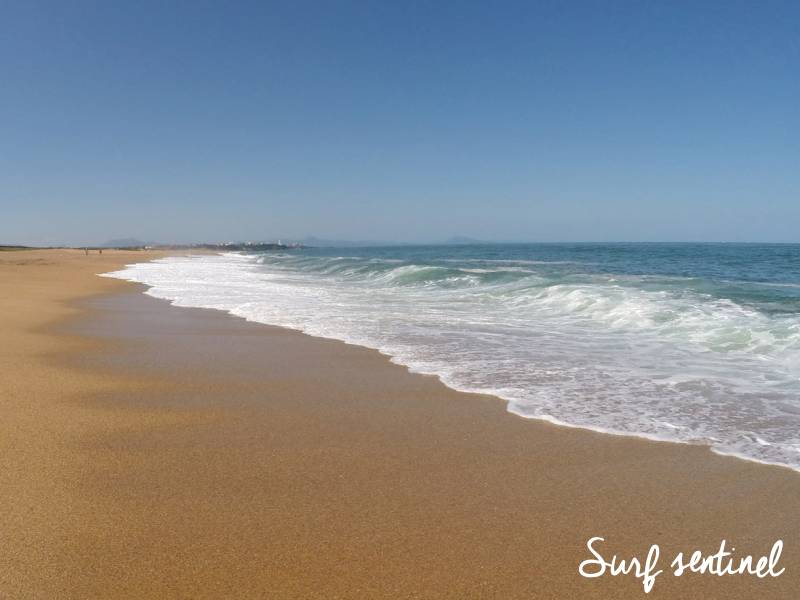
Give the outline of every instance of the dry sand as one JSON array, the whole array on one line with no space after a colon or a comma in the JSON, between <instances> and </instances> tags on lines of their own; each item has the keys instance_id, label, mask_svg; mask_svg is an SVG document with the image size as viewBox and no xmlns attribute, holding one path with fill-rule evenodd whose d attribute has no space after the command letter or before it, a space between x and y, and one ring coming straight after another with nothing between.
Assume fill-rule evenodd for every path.
<instances>
[{"instance_id":1,"label":"dry sand","mask_svg":"<svg viewBox=\"0 0 800 600\"><path fill-rule=\"evenodd\" d=\"M0 536L0 598L800 598L800 474L715 455L702 447L655 443L552 426L511 416L497 398L452 392L434 378L412 375L374 351L239 320L210 310L176 308L141 294L140 287L92 275L148 256L105 252L102 257L59 251L0 253ZM714 551L723 537L745 553L765 553L779 537L786 543L780 578L659 575L649 597L633 576L585 580L576 573L590 536L605 536L610 552L644 556L651 543L661 544L663 569L677 550Z\"/></svg>"}]
</instances>

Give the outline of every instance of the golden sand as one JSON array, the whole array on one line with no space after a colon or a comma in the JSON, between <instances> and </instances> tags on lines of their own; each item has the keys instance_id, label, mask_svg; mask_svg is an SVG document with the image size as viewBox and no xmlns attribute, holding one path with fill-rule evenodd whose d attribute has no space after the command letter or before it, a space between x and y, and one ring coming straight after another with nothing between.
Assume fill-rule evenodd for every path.
<instances>
[{"instance_id":1,"label":"golden sand","mask_svg":"<svg viewBox=\"0 0 800 600\"><path fill-rule=\"evenodd\" d=\"M2 329L0 407L0 598L800 598L800 474L715 455L703 447L650 442L558 427L511 416L498 399L449 391L436 378L413 375L374 351L239 320L210 310L176 308L141 294L139 287L93 275L149 256L106 252L100 257L62 251L0 253L0 315ZM663 569L677 550L714 552L723 538L746 553L766 553L777 538L785 541L781 578L660 575L648 597L633 576L587 580L578 575L578 563L589 557L585 544L591 536L605 536L610 553L645 556L651 543L661 545Z\"/></svg>"}]
</instances>

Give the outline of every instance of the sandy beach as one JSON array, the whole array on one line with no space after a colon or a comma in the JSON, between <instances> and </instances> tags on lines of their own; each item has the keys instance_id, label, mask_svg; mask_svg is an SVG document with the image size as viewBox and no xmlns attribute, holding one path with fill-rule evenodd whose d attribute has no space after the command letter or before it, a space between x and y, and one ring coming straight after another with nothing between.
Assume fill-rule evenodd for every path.
<instances>
[{"instance_id":1,"label":"sandy beach","mask_svg":"<svg viewBox=\"0 0 800 600\"><path fill-rule=\"evenodd\" d=\"M800 473L713 454L707 448L604 435L517 418L495 397L454 392L433 377L411 374L376 351L248 322L212 310L178 308L142 294L143 287L95 275L158 256L152 253L111 251L85 256L81 250L0 252L0 376L0 598L796 598L800 593ZM785 542L780 578L669 574L668 561L678 552L714 552L724 538L742 554L765 555L779 538ZM604 536L609 555L644 557L651 544L660 544L664 571L647 597L634 576L581 578L577 566L590 556L585 543L593 536Z\"/></svg>"}]
</instances>

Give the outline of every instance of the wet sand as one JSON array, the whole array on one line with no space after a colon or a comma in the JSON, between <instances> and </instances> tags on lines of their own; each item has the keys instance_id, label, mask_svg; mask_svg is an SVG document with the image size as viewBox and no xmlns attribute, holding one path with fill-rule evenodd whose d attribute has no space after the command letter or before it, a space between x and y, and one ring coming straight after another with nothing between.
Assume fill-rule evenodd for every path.
<instances>
[{"instance_id":1,"label":"wet sand","mask_svg":"<svg viewBox=\"0 0 800 600\"><path fill-rule=\"evenodd\" d=\"M177 308L141 294L141 287L90 275L130 259L103 255L104 264L80 263L75 256L41 255L52 264L0 265L3 316L0 526L3 554L0 558L0 597L29 598L793 598L800 596L800 474L712 454L705 447L657 443L558 427L509 415L500 399L451 391L434 378L410 374L375 351L251 323L210 310ZM745 553L766 553L777 538L785 541L781 578L660 575L648 597L633 576L587 580L577 574L578 563L589 557L585 544L591 536L605 536L609 554L644 557L651 543L661 545L663 570L677 550L714 552L723 538Z\"/></svg>"}]
</instances>

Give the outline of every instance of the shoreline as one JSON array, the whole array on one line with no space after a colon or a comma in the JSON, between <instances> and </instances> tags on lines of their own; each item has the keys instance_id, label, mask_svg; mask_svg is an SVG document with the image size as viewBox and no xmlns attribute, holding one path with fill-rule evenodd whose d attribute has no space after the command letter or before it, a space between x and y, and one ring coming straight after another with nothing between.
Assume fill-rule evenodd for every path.
<instances>
[{"instance_id":1,"label":"shoreline","mask_svg":"<svg viewBox=\"0 0 800 600\"><path fill-rule=\"evenodd\" d=\"M224 591L239 597L481 597L644 597L640 582L632 577L583 579L576 573L590 537L604 534L615 554L640 556L652 542L668 551L715 548L721 539L735 540L744 552L765 552L778 536L786 541L785 574L777 579L660 576L650 597L786 598L800 589L800 557L792 550L800 536L795 516L800 504L800 479L759 464L720 456L699 445L663 443L566 427L510 414L496 397L453 391L435 377L412 373L376 350L248 321L211 309L175 307L119 280L89 276L86 269L74 275L68 291L55 290L58 317L43 325L40 306L29 309L49 342L31 353L28 365L9 365L22 378L4 404L8 418L1 428L35 447L5 446L4 467L18 478L2 500L12 509L1 517L12 562L0 567L0 591L13 590L12 596L147 597L218 597ZM18 287L13 299L29 304L48 285L43 276L40 286ZM11 341L24 354L30 327Z\"/></svg>"},{"instance_id":2,"label":"shoreline","mask_svg":"<svg viewBox=\"0 0 800 600\"><path fill-rule=\"evenodd\" d=\"M500 394L462 387L447 381L440 373L417 370L393 354L378 348L336 337L313 334L297 328L253 320L225 309L199 306L188 306L176 304L174 300L149 293L155 286L107 273L97 275L128 282L140 286L144 294L163 301L176 308L196 308L218 312L246 322L278 328L317 339L331 340L347 345L367 349L376 352L390 362L403 367L412 375L418 375L435 378L449 389L459 393L487 396L503 403L508 413L520 419L609 436L637 439L655 443L664 443L706 448L710 453L720 457L731 458L763 466L789 470L796 475L800 475L800 468L781 463L768 461L732 451L728 452L718 449L709 440L685 440L662 437L645 433L611 430L598 426L574 424L557 418L545 415L533 416L523 414L513 408L516 403L514 399L504 397ZM239 251L230 253L247 256ZM219 251L220 256L226 254Z\"/></svg>"},{"instance_id":3,"label":"shoreline","mask_svg":"<svg viewBox=\"0 0 800 600\"><path fill-rule=\"evenodd\" d=\"M141 293L157 300L165 302L171 307L178 309L192 309L212 311L256 325L275 328L315 339L333 341L349 346L373 351L391 363L405 369L410 375L434 378L444 386L457 393L488 397L504 404L508 414L520 419L568 429L574 429L600 435L635 439L658 444L673 444L683 446L706 448L710 453L723 458L731 458L767 467L787 470L800 476L800 469L784 464L768 462L741 454L719 451L706 441L687 441L655 437L647 434L614 431L592 426L572 424L549 416L526 416L515 411L510 407L515 402L497 394L462 388L447 382L437 373L413 370L411 366L397 360L395 356L373 347L337 338L311 334L300 329L252 320L235 314L227 310L207 307L181 306L168 299L146 293L154 286L112 277L141 288ZM103 273L97 276L108 277Z\"/></svg>"}]
</instances>

